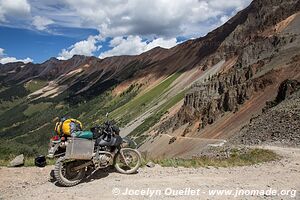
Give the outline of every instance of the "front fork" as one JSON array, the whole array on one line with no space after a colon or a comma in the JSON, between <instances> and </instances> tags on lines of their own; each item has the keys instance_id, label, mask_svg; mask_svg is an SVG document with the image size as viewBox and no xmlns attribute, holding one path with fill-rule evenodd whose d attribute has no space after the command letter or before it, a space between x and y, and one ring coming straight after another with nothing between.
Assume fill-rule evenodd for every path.
<instances>
[{"instance_id":1,"label":"front fork","mask_svg":"<svg viewBox=\"0 0 300 200\"><path fill-rule=\"evenodd\" d=\"M121 156L121 160L127 165L125 166L129 166L129 165L126 158L125 157L123 153L122 148L119 147L117 150L117 154L118 152Z\"/></svg>"}]
</instances>

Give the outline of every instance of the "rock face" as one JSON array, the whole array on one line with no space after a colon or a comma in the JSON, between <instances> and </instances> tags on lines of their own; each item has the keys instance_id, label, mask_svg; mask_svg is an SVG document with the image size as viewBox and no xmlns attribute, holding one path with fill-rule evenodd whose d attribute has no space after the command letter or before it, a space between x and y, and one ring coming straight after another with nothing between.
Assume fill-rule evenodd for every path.
<instances>
[{"instance_id":1,"label":"rock face","mask_svg":"<svg viewBox=\"0 0 300 200\"><path fill-rule=\"evenodd\" d=\"M24 156L25 155L21 154L19 155L12 160L9 165L11 167L16 167L24 165Z\"/></svg>"},{"instance_id":2,"label":"rock face","mask_svg":"<svg viewBox=\"0 0 300 200\"><path fill-rule=\"evenodd\" d=\"M208 81L206 83L196 84L192 87L191 91L187 92L182 110L178 114L179 119L190 118L189 122L193 118L199 121L199 128L204 128L207 124L211 124L217 119L225 112L233 112L238 110L239 106L252 96L253 92L264 88L268 83L250 80L253 74L250 67L249 69L240 71L232 70L231 73L224 75L218 75L213 77Z\"/></svg>"},{"instance_id":3,"label":"rock face","mask_svg":"<svg viewBox=\"0 0 300 200\"><path fill-rule=\"evenodd\" d=\"M197 124L198 131L213 123L227 112L236 112L249 99L254 96L256 92L261 92L271 85L279 83L276 77L271 78L270 74L274 73L287 63L292 63L293 67L299 67L299 62L297 50L291 50L290 54L295 56L291 59L282 57L280 62L280 58L287 50L296 47L299 49L299 32L291 28L284 32L279 32L279 27L283 20L292 16L300 10L300 1L285 1L275 0L263 1L257 0L252 2L250 6L231 19L228 23L233 23L239 19L244 22L236 27L224 40L214 54L203 59L200 65L206 66L213 65L223 60L227 63L232 57L236 58L236 62L228 69L225 63L219 72L213 75L206 80L195 83L187 93L185 97L183 106L177 114L171 119L167 121L159 128L159 132L163 132L170 128L175 129L185 124ZM282 89L283 94L278 94L278 100L287 93L293 90L293 83ZM189 130L187 128L183 135Z\"/></svg>"},{"instance_id":4,"label":"rock face","mask_svg":"<svg viewBox=\"0 0 300 200\"><path fill-rule=\"evenodd\" d=\"M291 95L300 89L300 82L296 80L285 80L285 81L281 83L280 88L279 86L278 94L275 100L276 103L279 103L284 100Z\"/></svg>"},{"instance_id":5,"label":"rock face","mask_svg":"<svg viewBox=\"0 0 300 200\"><path fill-rule=\"evenodd\" d=\"M252 119L250 123L241 129L231 140L232 143L241 144L251 145L266 144L276 144L294 146L294 145L299 146L300 142L300 86L299 88L300 82L295 80L287 80L282 83L279 88L277 98L272 102L276 102L277 104L273 103L272 108L266 108L263 114L257 117Z\"/></svg>"},{"instance_id":6,"label":"rock face","mask_svg":"<svg viewBox=\"0 0 300 200\"><path fill-rule=\"evenodd\" d=\"M234 112L238 111L240 106L244 104L254 93L263 89L272 84L272 80L261 78L253 78L255 68L251 66L244 68L240 68L238 64L233 68L230 71L224 74L218 74L211 77L203 83L202 82L194 84L190 90L187 93L185 97L183 106L177 114L175 118L165 123L162 127L166 128L172 127L176 128L187 123L192 123L197 121L198 125L198 130L203 129L206 125L212 124L226 112Z\"/></svg>"},{"instance_id":7,"label":"rock face","mask_svg":"<svg viewBox=\"0 0 300 200\"><path fill-rule=\"evenodd\" d=\"M300 90L300 82L296 80L286 80L280 84L277 95L275 99L275 100L267 102L266 105L266 107L262 110L265 111L277 105L283 101L288 97L297 91Z\"/></svg>"}]
</instances>

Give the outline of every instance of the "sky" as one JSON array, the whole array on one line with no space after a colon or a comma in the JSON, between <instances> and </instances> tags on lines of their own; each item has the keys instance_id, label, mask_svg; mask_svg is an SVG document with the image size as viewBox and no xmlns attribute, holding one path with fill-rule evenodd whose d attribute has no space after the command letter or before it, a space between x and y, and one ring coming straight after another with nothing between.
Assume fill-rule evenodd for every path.
<instances>
[{"instance_id":1,"label":"sky","mask_svg":"<svg viewBox=\"0 0 300 200\"><path fill-rule=\"evenodd\" d=\"M75 55L95 56L101 58L120 55L137 55L156 47L170 48L189 39L197 38L205 35L210 31L223 24L239 11L249 5L250 0L136 0L0 0L0 64L19 61L41 63L53 57L63 60L68 59Z\"/></svg>"}]
</instances>

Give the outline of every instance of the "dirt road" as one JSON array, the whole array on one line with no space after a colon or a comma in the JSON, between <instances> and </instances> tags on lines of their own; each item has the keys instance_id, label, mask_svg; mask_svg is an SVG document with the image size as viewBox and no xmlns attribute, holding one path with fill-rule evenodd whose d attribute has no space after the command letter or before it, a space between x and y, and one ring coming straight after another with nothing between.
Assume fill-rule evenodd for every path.
<instances>
[{"instance_id":1,"label":"dirt road","mask_svg":"<svg viewBox=\"0 0 300 200\"><path fill-rule=\"evenodd\" d=\"M99 172L75 187L67 188L57 186L55 182L48 179L53 166L48 166L44 168L29 167L15 168L0 168L0 199L60 199L58 200L67 199L140 199L273 199L300 199L300 149L272 147L265 147L275 151L284 157L279 161L252 166L216 169L212 167L195 169L179 168L163 168L159 166L152 168L141 168L138 173L133 175L123 175L113 171L107 172ZM250 190L264 190L265 194L250 196L241 195L243 193L249 194ZM273 190L287 195L273 196L269 193ZM211 195L216 190L220 190L219 195ZM240 196L234 197L237 188ZM112 193L122 193L117 196ZM128 190L130 195L124 194ZM227 190L227 195L223 192ZM229 195L231 189L233 192ZM296 194L294 190L298 190ZM223 191L222 196L220 191Z\"/></svg>"}]
</instances>

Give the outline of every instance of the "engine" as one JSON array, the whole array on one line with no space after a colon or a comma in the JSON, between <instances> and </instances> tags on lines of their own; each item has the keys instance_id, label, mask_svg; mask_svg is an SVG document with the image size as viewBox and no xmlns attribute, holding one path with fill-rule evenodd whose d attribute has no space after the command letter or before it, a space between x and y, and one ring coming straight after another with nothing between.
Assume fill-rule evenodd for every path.
<instances>
[{"instance_id":1,"label":"engine","mask_svg":"<svg viewBox=\"0 0 300 200\"><path fill-rule=\"evenodd\" d=\"M108 164L111 159L111 157L106 155L107 154L103 154L99 155L99 157L100 165L104 166L108 165Z\"/></svg>"},{"instance_id":2,"label":"engine","mask_svg":"<svg viewBox=\"0 0 300 200\"><path fill-rule=\"evenodd\" d=\"M99 156L97 159L96 157L93 159L95 166L97 169L100 168L104 168L108 166L112 160L113 159L113 155L109 152L106 152L103 151L99 152Z\"/></svg>"}]
</instances>

